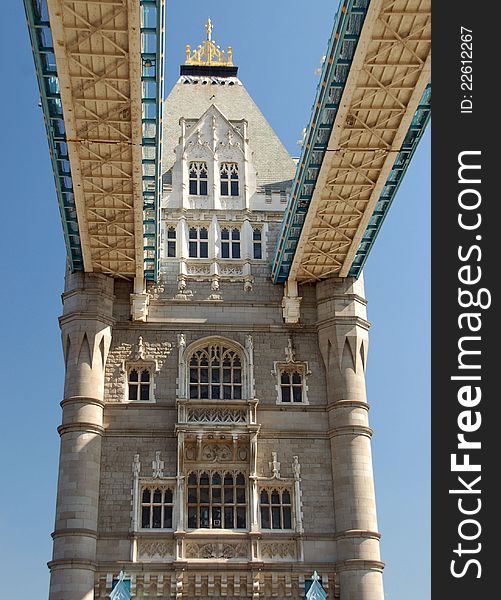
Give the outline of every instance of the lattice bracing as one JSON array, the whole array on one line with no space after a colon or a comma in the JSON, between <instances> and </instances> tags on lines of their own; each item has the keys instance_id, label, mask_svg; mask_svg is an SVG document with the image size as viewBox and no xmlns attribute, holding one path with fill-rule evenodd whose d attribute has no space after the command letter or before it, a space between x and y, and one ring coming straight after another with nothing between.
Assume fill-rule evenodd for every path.
<instances>
[{"instance_id":1,"label":"lattice bracing","mask_svg":"<svg viewBox=\"0 0 501 600\"><path fill-rule=\"evenodd\" d=\"M296 177L296 188L289 202L273 268L274 281L283 281L288 277L299 282L315 281L334 276L358 275L428 119L431 42L430 0L359 0L343 4L333 35L332 52L324 69Z\"/></svg>"},{"instance_id":2,"label":"lattice bracing","mask_svg":"<svg viewBox=\"0 0 501 600\"><path fill-rule=\"evenodd\" d=\"M62 110L65 139L71 171L71 178L84 270L107 273L117 277L154 277L157 241L157 205L160 156L159 129L163 55L162 50L163 4L158 0L24 0L32 36L36 38L36 29L44 25L54 59L54 72L58 82L58 97ZM44 74L37 67L42 97L45 93ZM34 43L35 62L38 49Z\"/></svg>"}]
</instances>

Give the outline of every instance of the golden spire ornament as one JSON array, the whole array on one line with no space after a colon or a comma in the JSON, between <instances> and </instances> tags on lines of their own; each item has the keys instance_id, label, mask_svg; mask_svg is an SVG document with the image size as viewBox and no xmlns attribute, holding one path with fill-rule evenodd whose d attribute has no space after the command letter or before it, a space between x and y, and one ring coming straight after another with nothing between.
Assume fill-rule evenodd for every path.
<instances>
[{"instance_id":1,"label":"golden spire ornament","mask_svg":"<svg viewBox=\"0 0 501 600\"><path fill-rule=\"evenodd\" d=\"M189 65L210 66L214 65L221 66L233 66L232 57L232 48L228 46L226 54L213 40L212 37L213 26L212 21L209 17L205 27L207 34L207 39L192 52L189 44L186 45L186 57L185 64Z\"/></svg>"}]
</instances>

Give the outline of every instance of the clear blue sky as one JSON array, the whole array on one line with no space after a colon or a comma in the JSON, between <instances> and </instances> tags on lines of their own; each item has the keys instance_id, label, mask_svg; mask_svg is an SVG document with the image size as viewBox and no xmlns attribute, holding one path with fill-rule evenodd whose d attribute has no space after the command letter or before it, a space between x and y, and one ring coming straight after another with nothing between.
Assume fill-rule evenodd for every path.
<instances>
[{"instance_id":1,"label":"clear blue sky","mask_svg":"<svg viewBox=\"0 0 501 600\"><path fill-rule=\"evenodd\" d=\"M47 597L48 573L45 563L50 560L59 446L60 401L62 396L63 368L57 319L61 311L65 251L30 47L21 0L0 3L3 31L0 38L2 67L1 130L2 217L0 223L2 306L1 380L2 384L2 434L0 440L3 471L0 500L0 560L3 567L2 597L14 599ZM429 469L430 465L429 388L430 201L429 130L418 150L365 269L369 319L372 323L368 369L368 388L371 424L375 430L373 449L383 558L387 563L385 578L386 600L425 600L429 598L430 552ZM250 2L213 2L170 0L167 7L166 91L176 81L186 42L195 45L203 39L205 19L210 15L215 25L213 36L222 47L232 44L241 79L289 151L298 156L301 129L306 126L318 79L315 72L325 51L337 3L330 0L254 0Z\"/></svg>"}]
</instances>

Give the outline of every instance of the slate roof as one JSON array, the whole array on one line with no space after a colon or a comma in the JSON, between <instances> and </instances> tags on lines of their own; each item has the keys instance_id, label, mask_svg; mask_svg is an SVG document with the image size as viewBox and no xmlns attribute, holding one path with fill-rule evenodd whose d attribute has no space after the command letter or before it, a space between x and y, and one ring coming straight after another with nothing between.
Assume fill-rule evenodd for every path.
<instances>
[{"instance_id":1,"label":"slate roof","mask_svg":"<svg viewBox=\"0 0 501 600\"><path fill-rule=\"evenodd\" d=\"M295 172L295 163L241 82L237 77L207 77L182 75L164 102L163 115L163 174L171 168L175 160L174 150L179 142L180 132L179 120L182 116L187 119L199 119L211 104L215 105L228 120L233 121L244 119L248 122L248 137L253 156L252 160L257 172L257 185L262 186L291 180Z\"/></svg>"}]
</instances>

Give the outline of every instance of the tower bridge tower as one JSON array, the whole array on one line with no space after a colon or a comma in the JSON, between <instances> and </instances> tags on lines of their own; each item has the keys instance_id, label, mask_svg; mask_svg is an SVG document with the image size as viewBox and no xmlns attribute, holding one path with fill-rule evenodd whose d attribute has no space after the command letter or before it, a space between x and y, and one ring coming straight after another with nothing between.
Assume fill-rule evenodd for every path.
<instances>
[{"instance_id":1,"label":"tower bridge tower","mask_svg":"<svg viewBox=\"0 0 501 600\"><path fill-rule=\"evenodd\" d=\"M163 150L159 277L139 291L130 280L99 273L67 273L61 329L66 369L65 397L62 403L61 449L50 600L88 600L108 597L122 569L133 598L299 599L305 596L305 581L316 570L330 600L384 600L376 514L365 381L369 324L367 320L362 278L334 278L301 286L301 322L283 318L282 288L270 282L271 264L296 166L241 82L230 49L224 51L213 41L211 21L207 23L207 39L193 51L188 45L179 78L164 104Z\"/></svg>"}]
</instances>

